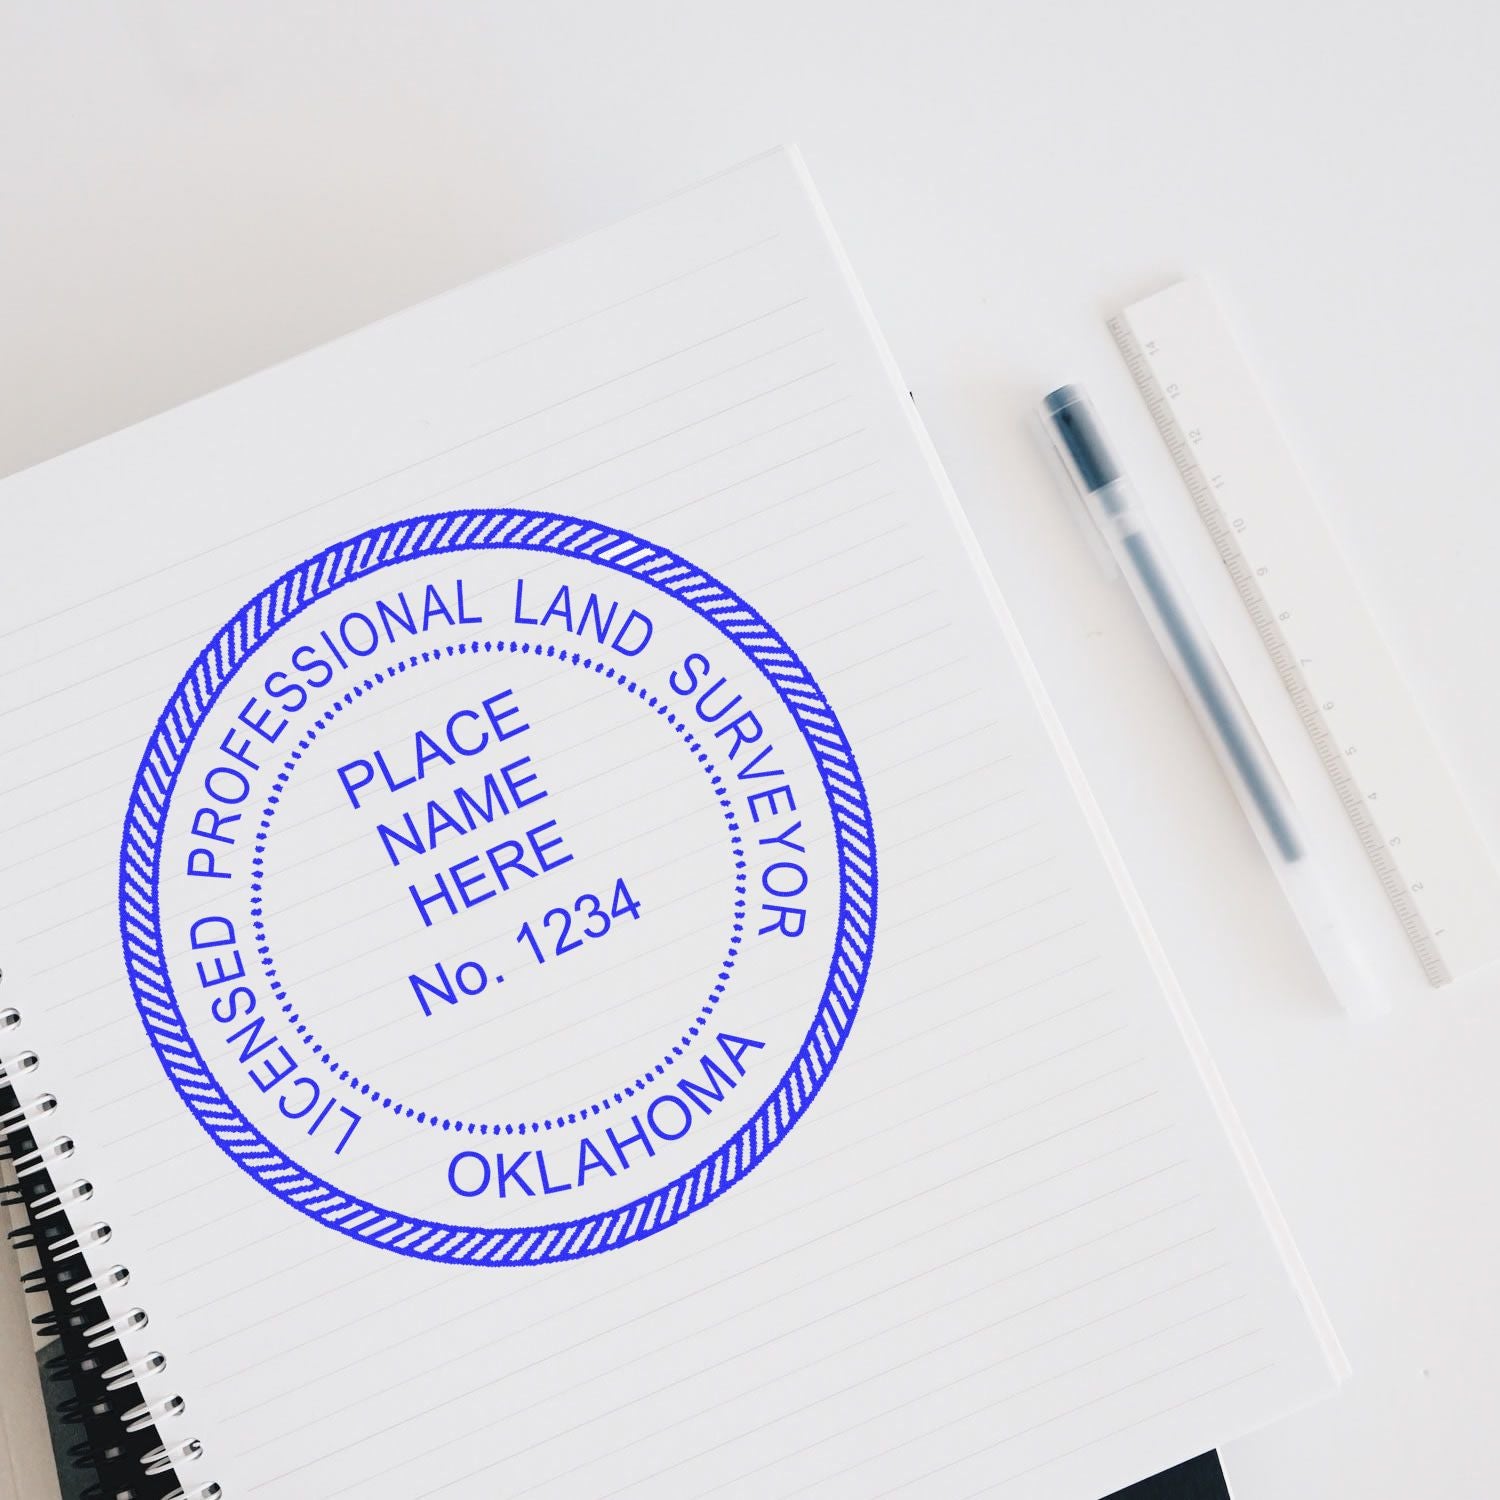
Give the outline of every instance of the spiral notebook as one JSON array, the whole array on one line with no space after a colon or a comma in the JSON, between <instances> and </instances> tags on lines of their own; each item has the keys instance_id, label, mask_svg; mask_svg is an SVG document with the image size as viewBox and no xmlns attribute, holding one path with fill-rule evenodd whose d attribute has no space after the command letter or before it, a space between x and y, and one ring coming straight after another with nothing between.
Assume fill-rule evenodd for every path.
<instances>
[{"instance_id":1,"label":"spiral notebook","mask_svg":"<svg viewBox=\"0 0 1500 1500\"><path fill-rule=\"evenodd\" d=\"M21 1226L79 1384L80 1449L108 1494L273 1497L1005 1496L1092 1500L1311 1400L1336 1384L1341 1357L978 550L797 156L776 152L579 242L510 268L3 483L3 1054Z\"/></svg>"}]
</instances>

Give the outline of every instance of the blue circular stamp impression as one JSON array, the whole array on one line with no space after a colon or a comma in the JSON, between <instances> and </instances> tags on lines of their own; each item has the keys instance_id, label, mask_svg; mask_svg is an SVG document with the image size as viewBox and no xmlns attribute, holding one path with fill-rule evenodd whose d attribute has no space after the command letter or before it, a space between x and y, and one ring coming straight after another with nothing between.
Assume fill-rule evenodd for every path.
<instances>
[{"instance_id":1,"label":"blue circular stamp impression","mask_svg":"<svg viewBox=\"0 0 1500 1500\"><path fill-rule=\"evenodd\" d=\"M598 1253L662 1231L727 1192L793 1129L833 1068L857 1013L873 950L877 889L874 830L852 747L816 682L776 627L730 589L666 547L566 515L507 509L450 512L386 524L319 552L260 591L203 648L160 715L133 786L122 840L120 903L124 963L148 1037L184 1104L226 1154L284 1203L344 1234L410 1257L475 1265L548 1263Z\"/></svg>"}]
</instances>

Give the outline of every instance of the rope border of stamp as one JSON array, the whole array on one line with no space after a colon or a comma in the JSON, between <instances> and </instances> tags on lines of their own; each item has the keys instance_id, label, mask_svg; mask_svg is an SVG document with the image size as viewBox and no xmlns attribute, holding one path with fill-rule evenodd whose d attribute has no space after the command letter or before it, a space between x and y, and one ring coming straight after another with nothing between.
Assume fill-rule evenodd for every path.
<instances>
[{"instance_id":1,"label":"rope border of stamp","mask_svg":"<svg viewBox=\"0 0 1500 1500\"><path fill-rule=\"evenodd\" d=\"M445 512L383 524L326 548L269 584L222 627L191 665L158 719L131 789L122 840L119 895L122 944L127 976L150 1043L183 1103L234 1164L291 1207L342 1234L414 1258L456 1264L534 1264L581 1258L652 1236L715 1200L762 1161L806 1112L843 1048L860 1003L873 951L878 889L875 841L868 802L852 748L817 683L781 635L747 601L670 550L626 532L568 516L508 507ZM829 970L806 1037L776 1085L746 1123L694 1167L651 1192L612 1209L564 1222L499 1229L406 1216L350 1194L295 1162L263 1136L232 1102L205 1063L179 1009L168 970L156 899L164 824L179 771L196 732L247 655L302 611L348 583L412 559L477 550L531 552L573 558L637 579L696 613L745 655L780 698L809 747L832 816L839 883L837 931Z\"/></svg>"}]
</instances>

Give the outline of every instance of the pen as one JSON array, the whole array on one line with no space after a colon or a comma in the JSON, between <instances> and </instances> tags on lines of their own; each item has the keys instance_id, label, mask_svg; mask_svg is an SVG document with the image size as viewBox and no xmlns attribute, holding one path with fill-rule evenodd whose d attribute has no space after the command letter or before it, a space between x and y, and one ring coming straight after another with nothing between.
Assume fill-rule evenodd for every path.
<instances>
[{"instance_id":1,"label":"pen","mask_svg":"<svg viewBox=\"0 0 1500 1500\"><path fill-rule=\"evenodd\" d=\"M1131 487L1103 435L1087 397L1077 386L1062 386L1047 395L1042 405L1047 425L1072 482L1130 588L1206 734L1330 984L1347 1009L1366 1012L1374 1007L1377 991L1359 956L1328 909L1290 796L1189 599L1178 584L1153 537Z\"/></svg>"}]
</instances>

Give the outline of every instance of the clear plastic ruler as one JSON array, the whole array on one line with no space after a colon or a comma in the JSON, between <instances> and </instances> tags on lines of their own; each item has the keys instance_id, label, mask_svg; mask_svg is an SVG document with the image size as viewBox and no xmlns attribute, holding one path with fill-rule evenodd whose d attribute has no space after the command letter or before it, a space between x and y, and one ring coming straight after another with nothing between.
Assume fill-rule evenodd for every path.
<instances>
[{"instance_id":1,"label":"clear plastic ruler","mask_svg":"<svg viewBox=\"0 0 1500 1500\"><path fill-rule=\"evenodd\" d=\"M1460 793L1206 284L1190 279L1130 307L1109 325L1143 398L1428 980L1435 987L1500 956L1500 871L1463 803Z\"/></svg>"}]
</instances>

